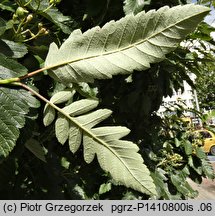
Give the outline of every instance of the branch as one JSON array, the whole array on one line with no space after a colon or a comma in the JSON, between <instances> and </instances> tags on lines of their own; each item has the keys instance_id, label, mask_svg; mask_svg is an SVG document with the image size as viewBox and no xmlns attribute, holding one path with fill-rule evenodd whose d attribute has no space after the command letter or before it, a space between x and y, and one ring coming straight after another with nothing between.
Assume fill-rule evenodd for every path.
<instances>
[{"instance_id":1,"label":"branch","mask_svg":"<svg viewBox=\"0 0 215 216\"><path fill-rule=\"evenodd\" d=\"M6 85L16 83L13 85L18 85L22 84L20 82L20 81L25 79L28 78L32 77L42 72L51 68L53 67L43 67L45 68L41 68L35 71L29 73L23 76L19 77L10 78L8 79L4 79L0 80L0 85ZM18 84L19 82L20 84Z\"/></svg>"},{"instance_id":2,"label":"branch","mask_svg":"<svg viewBox=\"0 0 215 216\"><path fill-rule=\"evenodd\" d=\"M24 79L29 78L38 74L46 70L51 69L47 67L43 67L45 68L41 68L35 71L29 73L23 76L19 77L19 81L23 80Z\"/></svg>"},{"instance_id":3,"label":"branch","mask_svg":"<svg viewBox=\"0 0 215 216\"><path fill-rule=\"evenodd\" d=\"M14 82L19 82L19 78L17 76L16 78L12 78L0 80L0 85L5 85L10 84Z\"/></svg>"}]
</instances>

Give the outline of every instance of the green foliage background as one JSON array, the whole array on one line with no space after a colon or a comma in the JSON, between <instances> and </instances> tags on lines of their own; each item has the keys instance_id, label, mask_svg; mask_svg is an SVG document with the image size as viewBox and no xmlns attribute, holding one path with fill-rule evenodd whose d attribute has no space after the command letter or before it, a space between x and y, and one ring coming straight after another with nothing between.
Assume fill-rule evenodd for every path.
<instances>
[{"instance_id":1,"label":"green foliage background","mask_svg":"<svg viewBox=\"0 0 215 216\"><path fill-rule=\"evenodd\" d=\"M121 125L130 128L131 132L126 138L136 143L154 181L158 195L156 199L183 199L196 197L197 192L192 189L186 180L188 176L196 182L200 183L203 177L214 178L214 173L205 155L200 146L192 144L189 137L190 126L181 120L184 111L179 106L175 115L162 118L156 114L162 102L162 96L171 96L174 90L182 88L184 80L194 86L188 75L188 71L198 74L202 73L201 59L187 48L179 46L175 51L170 53L164 61L151 65L151 68L142 73L136 72L131 75L118 75L109 80L97 80L92 84L83 83L73 84L76 92L71 100L76 101L85 98L99 98L99 108L110 108L113 112L110 118L104 121L103 125ZM7 152L0 159L0 199L148 199L149 196L117 184L111 177L109 173L104 172L100 167L96 159L88 165L83 159L83 151L82 146L74 155L69 149L68 145L60 145L55 136L53 123L48 128L43 125L43 114L44 102L39 103L34 97L13 87L9 101L11 107L16 105L21 108L23 112L12 113L11 116L17 116L16 136L8 138ZM73 30L80 28L83 32L97 25L102 26L110 20L117 20L125 15L123 9L128 13L137 13L143 9L147 11L153 9L157 9L165 5L174 6L187 3L186 1L166 0L158 1L152 0L138 6L135 1L109 0L70 0L54 1L42 0L32 1L22 0L16 1L0 0L0 33L1 37L0 44L0 65L4 73L0 72L0 79L11 77L6 71L10 70L13 76L20 76L25 75L27 71L34 71L43 66L51 41L60 46ZM33 88L46 98L50 98L54 93L65 90L66 86L46 76L40 74L36 76L26 79L25 83ZM187 37L187 41L198 40L213 44L210 34L213 29L203 22L197 30ZM5 113L8 108L3 105L7 99L1 96L4 92L9 90L5 87L0 87L0 112ZM206 48L202 45L201 52L206 55ZM14 63L19 70L8 67ZM208 62L212 62L213 56L207 56ZM124 6L131 1L130 10ZM15 147L12 143L18 138ZM13 149L9 156L4 157ZM13 98L15 94L19 100ZM23 127L19 133L17 129ZM1 128L0 133L4 133Z\"/></svg>"}]
</instances>

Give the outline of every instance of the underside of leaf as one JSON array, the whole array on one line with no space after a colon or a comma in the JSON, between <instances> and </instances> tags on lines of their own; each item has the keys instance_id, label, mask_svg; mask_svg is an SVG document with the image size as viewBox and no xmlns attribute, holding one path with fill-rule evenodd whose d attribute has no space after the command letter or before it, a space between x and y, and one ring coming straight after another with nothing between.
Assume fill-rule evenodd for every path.
<instances>
[{"instance_id":1,"label":"underside of leaf","mask_svg":"<svg viewBox=\"0 0 215 216\"><path fill-rule=\"evenodd\" d=\"M149 68L151 63L162 61L165 57L165 55L175 49L180 41L184 39L187 34L194 30L197 25L210 10L206 7L190 4L183 6L178 6L171 8L166 6L159 9L158 11L152 10L146 13L143 11L136 15L129 15L117 21L112 21L108 23L101 28L97 26L83 33L79 30L75 30L59 49L56 44L52 43L45 63L46 68L50 69L49 73L52 77L65 84L73 82L93 82L94 79L107 79L117 74L128 74L133 72L134 70L141 71Z\"/></svg>"},{"instance_id":2,"label":"underside of leaf","mask_svg":"<svg viewBox=\"0 0 215 216\"><path fill-rule=\"evenodd\" d=\"M149 4L150 0L124 0L124 5L123 9L126 15L131 13L136 14L142 10L144 6L144 5Z\"/></svg>"},{"instance_id":3,"label":"underside of leaf","mask_svg":"<svg viewBox=\"0 0 215 216\"><path fill-rule=\"evenodd\" d=\"M124 140L120 140L131 131L125 127L117 126L108 127L108 126L95 128L95 126L110 116L112 112L107 109L100 109L93 111L98 105L98 101L89 99L82 99L84 100L77 101L61 109L57 108L59 112L55 125L56 137L61 144L65 144L68 139L70 150L74 153L78 150L81 144L83 144L84 150L84 158L87 163L91 163L96 155L100 165L105 171L110 173L114 180L119 184L129 187L146 194L152 195L156 194L154 183L147 168L143 163L143 160L141 156L138 152L138 146L131 142ZM52 105L52 107L56 107Z\"/></svg>"}]
</instances>

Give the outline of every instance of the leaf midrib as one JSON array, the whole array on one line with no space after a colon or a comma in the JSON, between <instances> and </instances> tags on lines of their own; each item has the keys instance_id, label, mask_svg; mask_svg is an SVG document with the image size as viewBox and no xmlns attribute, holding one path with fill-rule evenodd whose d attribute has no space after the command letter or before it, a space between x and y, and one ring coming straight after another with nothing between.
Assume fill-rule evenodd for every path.
<instances>
[{"instance_id":1,"label":"leaf midrib","mask_svg":"<svg viewBox=\"0 0 215 216\"><path fill-rule=\"evenodd\" d=\"M115 155L128 171L135 180L143 187L150 193L148 194L152 194L152 191L148 190L133 174L130 170L129 168L124 161L125 160L122 160L120 156L102 140L95 135L89 130L81 125L78 121L76 121L74 117L72 117L68 114L66 113L60 108L54 104L49 101L47 101L47 103L58 111L63 115L66 117L74 124L82 130L87 134L95 141L99 143L105 147Z\"/></svg>"},{"instance_id":2,"label":"leaf midrib","mask_svg":"<svg viewBox=\"0 0 215 216\"><path fill-rule=\"evenodd\" d=\"M165 31L193 17L193 18L207 12L208 11L203 11L205 12L199 13L197 11L196 15L193 15L189 16L186 18L167 26L163 29L160 31L155 33L150 36L135 43L129 45L120 49L116 49L111 51L102 53L98 55L98 54L85 57L76 59L70 61L62 62L62 63L50 66L47 66L46 69L51 69L59 67L64 65L89 59L92 59L98 57L110 55L118 52L122 52L123 51L137 46L138 45L143 43L150 39L155 37ZM134 179L151 194L151 191L146 188L133 174L130 170L129 168L124 161L125 160L122 160L120 156L102 140L93 134L91 131L84 127L77 121L72 117L53 104L49 102L50 105L52 106L70 120L85 133L89 135L92 139L100 144L106 148L110 151L111 151L113 155L115 155L118 159L124 166Z\"/></svg>"},{"instance_id":3,"label":"leaf midrib","mask_svg":"<svg viewBox=\"0 0 215 216\"><path fill-rule=\"evenodd\" d=\"M55 68L69 64L81 61L95 58L99 57L113 54L118 52L122 52L123 51L137 46L138 45L143 43L154 37L155 37L168 29L169 29L179 24L180 23L185 21L191 18L191 17L200 16L198 15L208 12L206 11L205 11L201 13L198 13L195 15L190 16L185 19L182 20L168 26L161 31L157 32L146 38L135 43L129 45L120 49L118 49L100 54L93 55L81 58L79 58L69 61L63 62L59 64L54 65L45 67L44 70L54 69Z\"/></svg>"}]
</instances>

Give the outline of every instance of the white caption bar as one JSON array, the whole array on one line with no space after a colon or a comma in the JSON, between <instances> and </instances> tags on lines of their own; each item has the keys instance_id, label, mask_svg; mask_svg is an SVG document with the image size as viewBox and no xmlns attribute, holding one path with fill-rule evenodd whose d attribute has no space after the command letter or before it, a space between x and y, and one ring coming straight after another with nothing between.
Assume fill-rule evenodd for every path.
<instances>
[{"instance_id":1,"label":"white caption bar","mask_svg":"<svg viewBox=\"0 0 215 216\"><path fill-rule=\"evenodd\" d=\"M161 215L168 216L176 215L181 216L189 215L202 216L204 213L204 216L210 216L215 215L215 201L199 201L194 200L174 201L162 201L152 200L148 201L138 200L121 200L105 200L107 201L101 200L81 201L75 200L52 200L54 201L46 200L9 200L5 201L1 200L0 203L0 216L8 215L37 216L45 215L58 216L70 215L81 216L100 216L105 215L140 216L148 216L146 215L155 216Z\"/></svg>"}]
</instances>

